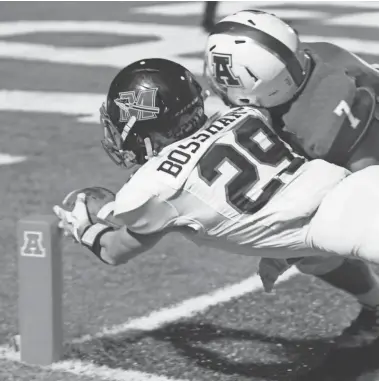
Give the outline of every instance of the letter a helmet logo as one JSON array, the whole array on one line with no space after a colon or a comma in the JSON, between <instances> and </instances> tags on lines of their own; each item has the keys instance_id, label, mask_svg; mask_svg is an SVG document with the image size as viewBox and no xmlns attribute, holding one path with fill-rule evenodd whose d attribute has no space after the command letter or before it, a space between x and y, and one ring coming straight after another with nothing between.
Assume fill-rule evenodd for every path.
<instances>
[{"instance_id":1,"label":"letter a helmet logo","mask_svg":"<svg viewBox=\"0 0 379 381\"><path fill-rule=\"evenodd\" d=\"M232 68L232 57L230 54L212 53L212 58L213 72L217 82L222 85L225 85L229 87L243 87L240 78L233 73Z\"/></svg>"},{"instance_id":2,"label":"letter a helmet logo","mask_svg":"<svg viewBox=\"0 0 379 381\"><path fill-rule=\"evenodd\" d=\"M128 122L128 121L132 115L137 119L137 121L141 120L156 119L160 111L159 107L155 107L156 95L158 88L151 88L153 89L140 90L136 95L135 91L121 92L119 94L119 98L113 100L120 109L120 122Z\"/></svg>"}]
</instances>

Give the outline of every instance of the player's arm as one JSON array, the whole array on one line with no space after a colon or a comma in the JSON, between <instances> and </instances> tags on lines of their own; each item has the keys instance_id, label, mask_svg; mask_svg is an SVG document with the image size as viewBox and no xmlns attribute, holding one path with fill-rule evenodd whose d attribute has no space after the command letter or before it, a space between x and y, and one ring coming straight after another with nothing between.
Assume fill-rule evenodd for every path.
<instances>
[{"instance_id":1,"label":"player's arm","mask_svg":"<svg viewBox=\"0 0 379 381\"><path fill-rule=\"evenodd\" d=\"M101 235L98 243L98 247L94 247L95 251L94 253L104 262L110 265L117 266L125 263L134 257L154 247L166 233L162 232L144 235L131 232L126 226L125 226L116 230L110 230Z\"/></svg>"},{"instance_id":2,"label":"player's arm","mask_svg":"<svg viewBox=\"0 0 379 381\"><path fill-rule=\"evenodd\" d=\"M79 243L87 248L99 259L107 264L116 266L128 262L131 258L152 248L166 233L161 231L156 233L148 234L137 234L128 229L126 225L116 228L100 222L92 222L89 216L84 194L79 194L76 201L74 209L70 211L64 209L59 206L54 206L54 212L60 220L59 226L63 229L66 236L71 236Z\"/></svg>"},{"instance_id":3,"label":"player's arm","mask_svg":"<svg viewBox=\"0 0 379 381\"><path fill-rule=\"evenodd\" d=\"M54 208L54 212L60 220L59 225L64 231L65 235L73 237L75 241L86 247L98 258L105 263L116 266L125 263L131 258L152 248L168 231L166 227L171 220L176 217L176 209L166 202L160 200L154 195L146 194L140 189L139 193L133 192L127 187L121 189L114 202L103 205L108 214L104 217L94 203L86 203L86 193L78 193L72 211L63 208L57 205ZM107 205L112 205L112 209L108 210Z\"/></svg>"}]
</instances>

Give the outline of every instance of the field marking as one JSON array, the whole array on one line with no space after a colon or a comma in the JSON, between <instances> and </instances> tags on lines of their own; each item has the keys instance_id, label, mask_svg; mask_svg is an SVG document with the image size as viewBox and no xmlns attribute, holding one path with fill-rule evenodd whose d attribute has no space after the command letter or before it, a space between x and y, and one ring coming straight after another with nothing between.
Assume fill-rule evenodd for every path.
<instances>
[{"instance_id":1,"label":"field marking","mask_svg":"<svg viewBox=\"0 0 379 381\"><path fill-rule=\"evenodd\" d=\"M232 1L220 2L216 12L218 20L219 19L235 12L246 9L255 9L257 8L271 12L282 18L301 19L308 19L325 17L330 13L316 10L296 9L286 9L280 8L284 2L275 1L271 2L257 1L250 2ZM131 12L135 13L147 14L167 16L202 15L204 11L204 4L200 2L183 3L181 3L163 4L165 3L147 6L141 6L137 8L133 8ZM272 8L272 6L278 6L278 8Z\"/></svg>"},{"instance_id":2,"label":"field marking","mask_svg":"<svg viewBox=\"0 0 379 381\"><path fill-rule=\"evenodd\" d=\"M136 330L141 331L151 331L178 320L191 317L208 309L219 304L225 303L249 293L258 291L262 289L262 283L258 275L254 275L238 283L228 285L210 293L191 298L183 301L175 305L151 312L149 315L133 319L123 324L117 325L104 329L99 332L92 335L88 334L72 340L70 344L78 344L105 337L113 336L127 332ZM277 282L278 283L288 280L299 273L294 266L281 275Z\"/></svg>"},{"instance_id":3,"label":"field marking","mask_svg":"<svg viewBox=\"0 0 379 381\"><path fill-rule=\"evenodd\" d=\"M196 74L202 74L203 64L201 58L182 57L186 55L201 52L205 46L207 36L200 26L189 26L169 25L150 23L136 23L87 21L20 21L18 22L6 22L0 23L0 36L25 35L36 32L58 32L62 33L71 32L80 32L128 35L157 36L160 40L143 42L136 44L131 44L92 48L80 47L71 48L44 44L4 41L0 41L0 57L29 61L84 65L85 66L100 66L121 68L133 61L145 58L148 51L150 56L157 56L177 61ZM372 54L379 54L379 43L375 41L360 40L346 37L323 37L303 34L302 39L306 41L318 41L322 40L334 43L355 53ZM374 22L371 13L361 13L360 23L364 24L366 19L370 24ZM325 16L321 21L321 25L326 20ZM336 26L340 22L337 17ZM327 23L333 25L333 20Z\"/></svg>"},{"instance_id":4,"label":"field marking","mask_svg":"<svg viewBox=\"0 0 379 381\"><path fill-rule=\"evenodd\" d=\"M97 339L123 334L129 331L151 331L178 320L189 318L210 308L218 304L225 303L249 293L255 292L262 289L262 284L258 275L254 275L238 283L231 284L207 294L188 299L175 305L164 308L154 311L148 315L133 319L123 324L102 329L101 331L92 335L88 334L72 340L67 344L72 345L84 343ZM42 368L54 371L61 371L77 375L81 375L114 381L189 381L182 379L178 379L132 370L127 370L120 368L110 368L106 366L96 365L89 362L77 360L71 360L69 361L62 361ZM20 362L20 353L9 346L0 346L0 359L16 362ZM299 273L295 267L292 267L279 277L277 284L288 280Z\"/></svg>"},{"instance_id":5,"label":"field marking","mask_svg":"<svg viewBox=\"0 0 379 381\"><path fill-rule=\"evenodd\" d=\"M99 109L106 98L105 94L83 93L57 92L39 91L5 90L0 90L0 111L34 112L39 113L53 113L76 116L81 117L85 116L90 123L94 122L99 123Z\"/></svg>"},{"instance_id":6,"label":"field marking","mask_svg":"<svg viewBox=\"0 0 379 381\"><path fill-rule=\"evenodd\" d=\"M105 49L71 48L61 48L50 45L25 43L13 43L0 41L0 57L28 61L79 65L95 67L114 67L120 69L132 61L136 61L146 57L146 52L149 52L149 57L158 56L162 58L170 59L178 62L196 75L201 75L203 70L203 60L199 58L184 57L180 55L200 53L205 46L206 36L195 27L190 32L184 27L179 27L173 34L170 41L165 40L152 42L127 45L123 45ZM315 42L322 41L336 44L343 48L359 54L379 54L379 42L372 40L357 39L346 37L331 37L323 36L302 34L302 41L307 42ZM193 36L190 43L181 43L181 39L189 33ZM120 59L120 57L129 57L125 61ZM147 24L146 29L152 25ZM151 32L156 32L159 28Z\"/></svg>"},{"instance_id":7,"label":"field marking","mask_svg":"<svg viewBox=\"0 0 379 381\"><path fill-rule=\"evenodd\" d=\"M112 368L105 366L101 366L87 361L73 360L66 360L47 366L32 366L36 368L47 369L53 371L70 373L79 376L86 376L97 379L116 381L189 381L184 379L176 379L144 372L133 370L127 370L120 368ZM0 347L0 359L16 362L20 361L19 353L6 347Z\"/></svg>"},{"instance_id":8,"label":"field marking","mask_svg":"<svg viewBox=\"0 0 379 381\"><path fill-rule=\"evenodd\" d=\"M365 27L378 28L379 12L374 12L364 12L341 15L329 18L330 19L320 20L324 24L329 24L337 26L350 26L357 27L361 26Z\"/></svg>"},{"instance_id":9,"label":"field marking","mask_svg":"<svg viewBox=\"0 0 379 381\"><path fill-rule=\"evenodd\" d=\"M158 37L159 41L147 41L136 44L129 44L94 48L82 47L70 48L44 44L4 41L0 41L0 57L27 60L69 64L78 64L90 66L101 66L121 68L133 61L145 58L147 53L150 57L157 56L168 59L178 60L187 66L189 70L200 73L202 69L201 64L194 67L192 59L182 59L178 56L203 50L206 40L206 34L200 26L191 26L169 25L150 23L115 22L101 21L19 21L17 22L0 22L0 36L6 36L25 35L37 32L57 32L61 33L70 32L81 32L139 36L151 36Z\"/></svg>"},{"instance_id":10,"label":"field marking","mask_svg":"<svg viewBox=\"0 0 379 381\"><path fill-rule=\"evenodd\" d=\"M361 54L379 55L379 42L373 40L357 39L353 38L337 37L333 37L313 35L302 35L302 41L307 42L327 42L335 44L354 53Z\"/></svg>"},{"instance_id":11,"label":"field marking","mask_svg":"<svg viewBox=\"0 0 379 381\"><path fill-rule=\"evenodd\" d=\"M9 165L19 163L24 161L27 160L27 157L23 156L18 156L1 153L0 154L0 166L5 165Z\"/></svg>"},{"instance_id":12,"label":"field marking","mask_svg":"<svg viewBox=\"0 0 379 381\"><path fill-rule=\"evenodd\" d=\"M99 124L99 109L101 105L105 100L106 96L104 94L88 93L80 93L37 91L7 90L0 90L0 111L34 112L37 113L55 113L67 115L76 116L78 121L82 123ZM205 110L208 116L218 111L226 110L226 107L220 99L214 96L210 96L205 102ZM0 165L1 163L1 155L0 157Z\"/></svg>"}]
</instances>

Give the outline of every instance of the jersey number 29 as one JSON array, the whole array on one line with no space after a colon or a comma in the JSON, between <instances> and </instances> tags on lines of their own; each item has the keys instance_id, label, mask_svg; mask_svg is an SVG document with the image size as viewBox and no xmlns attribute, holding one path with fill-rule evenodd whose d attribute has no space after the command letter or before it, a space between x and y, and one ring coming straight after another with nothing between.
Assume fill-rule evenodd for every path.
<instances>
[{"instance_id":1,"label":"jersey number 29","mask_svg":"<svg viewBox=\"0 0 379 381\"><path fill-rule=\"evenodd\" d=\"M292 174L303 164L304 159L298 157L294 157L291 152L278 137L264 122L257 118L251 116L246 119L237 127L233 131L237 143L248 155L243 155L236 148L231 145L217 142L212 145L198 163L198 168L200 177L209 187L222 175L219 169L222 164L227 161L235 167L239 172L225 184L225 191L226 201L238 212L244 214L254 214L266 205L269 200L279 189L283 184L279 177L280 174L285 173ZM265 165L276 167L287 158L290 163L287 167L264 186L258 198L253 200L246 196L246 193L252 189L255 184L260 180L258 168L253 159ZM262 133L267 137L271 144L267 149L262 148L260 144L253 139L258 133ZM248 157L253 158L248 161Z\"/></svg>"}]
</instances>

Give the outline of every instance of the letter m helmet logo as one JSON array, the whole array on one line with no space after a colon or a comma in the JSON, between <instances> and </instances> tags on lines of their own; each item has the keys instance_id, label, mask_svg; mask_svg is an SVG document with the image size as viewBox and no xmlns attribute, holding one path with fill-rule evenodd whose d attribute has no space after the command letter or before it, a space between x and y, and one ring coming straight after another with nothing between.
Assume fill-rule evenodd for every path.
<instances>
[{"instance_id":1,"label":"letter m helmet logo","mask_svg":"<svg viewBox=\"0 0 379 381\"><path fill-rule=\"evenodd\" d=\"M140 90L137 95L135 91L121 92L119 94L119 98L113 100L120 109L120 122L127 122L132 115L137 119L137 121L141 120L156 119L160 111L159 107L155 107L156 95L158 88L151 88L153 89Z\"/></svg>"},{"instance_id":2,"label":"letter m helmet logo","mask_svg":"<svg viewBox=\"0 0 379 381\"><path fill-rule=\"evenodd\" d=\"M232 57L230 54L212 53L212 62L214 75L217 82L221 85L225 85L231 87L243 87L239 77L234 75L232 68Z\"/></svg>"}]
</instances>

